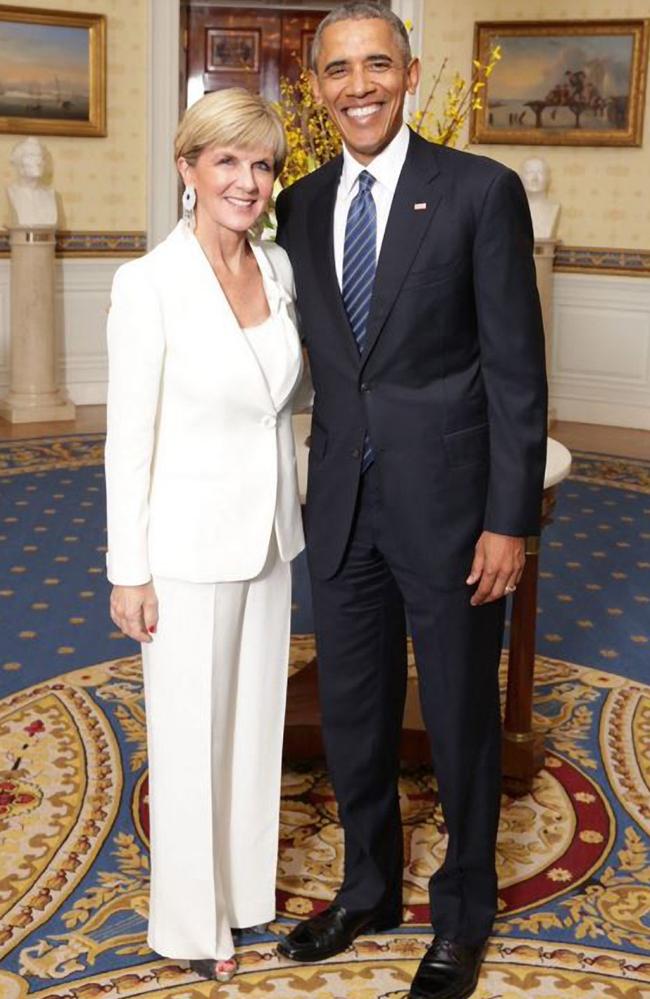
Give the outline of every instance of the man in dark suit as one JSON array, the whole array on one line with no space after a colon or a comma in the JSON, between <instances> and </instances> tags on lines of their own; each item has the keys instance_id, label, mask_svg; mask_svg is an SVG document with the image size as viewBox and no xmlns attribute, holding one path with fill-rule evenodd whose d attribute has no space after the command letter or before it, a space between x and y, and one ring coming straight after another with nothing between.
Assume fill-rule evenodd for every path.
<instances>
[{"instance_id":1,"label":"man in dark suit","mask_svg":"<svg viewBox=\"0 0 650 999\"><path fill-rule=\"evenodd\" d=\"M449 840L445 861L430 881L434 941L421 962L410 992L412 999L458 999L472 994L496 910L495 846L500 796L500 722L497 674L504 619L504 594L515 589L524 565L524 537L538 532L545 460L546 400L543 335L532 253L532 233L526 197L517 175L495 161L427 143L403 124L403 99L417 87L420 72L403 25L385 6L357 2L333 10L321 24L314 43L313 89L343 134L344 154L281 193L277 203L278 235L294 266L298 305L315 388L306 515L308 554L312 582L324 740L345 836L345 876L335 902L323 914L298 924L279 946L280 953L298 961L316 961L344 950L359 933L389 928L401 923L402 839L397 787L399 742L406 681L406 610L416 655L421 700Z\"/></svg>"}]
</instances>

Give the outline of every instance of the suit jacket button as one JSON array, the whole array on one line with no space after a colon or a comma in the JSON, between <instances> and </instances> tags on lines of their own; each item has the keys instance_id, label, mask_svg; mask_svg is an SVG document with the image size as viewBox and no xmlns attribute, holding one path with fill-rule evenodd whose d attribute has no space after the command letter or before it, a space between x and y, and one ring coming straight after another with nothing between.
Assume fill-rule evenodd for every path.
<instances>
[{"instance_id":1,"label":"suit jacket button","mask_svg":"<svg viewBox=\"0 0 650 999\"><path fill-rule=\"evenodd\" d=\"M360 448L356 448L352 450L351 454L352 458L356 459L360 458L361 454Z\"/></svg>"},{"instance_id":2,"label":"suit jacket button","mask_svg":"<svg viewBox=\"0 0 650 999\"><path fill-rule=\"evenodd\" d=\"M262 419L262 425L267 428L271 429L275 428L277 421L276 416L271 414L266 414Z\"/></svg>"}]
</instances>

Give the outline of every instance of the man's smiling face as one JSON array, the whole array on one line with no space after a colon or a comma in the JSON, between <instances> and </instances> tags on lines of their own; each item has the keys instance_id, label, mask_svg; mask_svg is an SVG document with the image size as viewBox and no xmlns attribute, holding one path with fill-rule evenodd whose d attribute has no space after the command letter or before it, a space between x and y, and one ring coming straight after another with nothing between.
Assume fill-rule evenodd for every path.
<instances>
[{"instance_id":1,"label":"man's smiling face","mask_svg":"<svg viewBox=\"0 0 650 999\"><path fill-rule=\"evenodd\" d=\"M407 93L414 94L419 81L420 67L416 59L405 65L402 51L391 25L380 18L342 20L328 25L323 32L316 70L312 75L312 83L316 99L322 102L341 133L348 151L361 163L367 164L385 148L395 136L402 124L404 99Z\"/></svg>"}]
</instances>

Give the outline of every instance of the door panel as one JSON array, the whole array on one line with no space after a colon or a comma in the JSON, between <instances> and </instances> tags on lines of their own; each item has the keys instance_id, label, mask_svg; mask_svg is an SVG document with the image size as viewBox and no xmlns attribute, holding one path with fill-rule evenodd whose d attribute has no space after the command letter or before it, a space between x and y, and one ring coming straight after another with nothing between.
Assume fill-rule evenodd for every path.
<instances>
[{"instance_id":1,"label":"door panel","mask_svg":"<svg viewBox=\"0 0 650 999\"><path fill-rule=\"evenodd\" d=\"M191 4L187 10L186 85L182 103L187 106L204 94L227 87L240 86L261 93L272 101L279 98L280 75L296 80L300 63L307 64L310 44L317 26L327 11L287 11L221 7L208 4Z\"/></svg>"}]
</instances>

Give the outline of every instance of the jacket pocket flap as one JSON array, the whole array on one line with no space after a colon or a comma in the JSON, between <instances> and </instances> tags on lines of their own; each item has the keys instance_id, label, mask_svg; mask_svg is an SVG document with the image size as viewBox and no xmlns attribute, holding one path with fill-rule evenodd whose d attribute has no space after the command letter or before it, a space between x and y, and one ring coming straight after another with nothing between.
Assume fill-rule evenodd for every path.
<instances>
[{"instance_id":1,"label":"jacket pocket flap","mask_svg":"<svg viewBox=\"0 0 650 999\"><path fill-rule=\"evenodd\" d=\"M490 448L488 423L476 426L448 433L443 438L445 450L449 463L454 466L478 463L488 464Z\"/></svg>"},{"instance_id":2,"label":"jacket pocket flap","mask_svg":"<svg viewBox=\"0 0 650 999\"><path fill-rule=\"evenodd\" d=\"M421 267L410 271L406 277L403 284L402 288L411 288L436 284L455 278L461 274L466 270L466 261L451 261L441 264L437 264L424 268Z\"/></svg>"}]
</instances>

